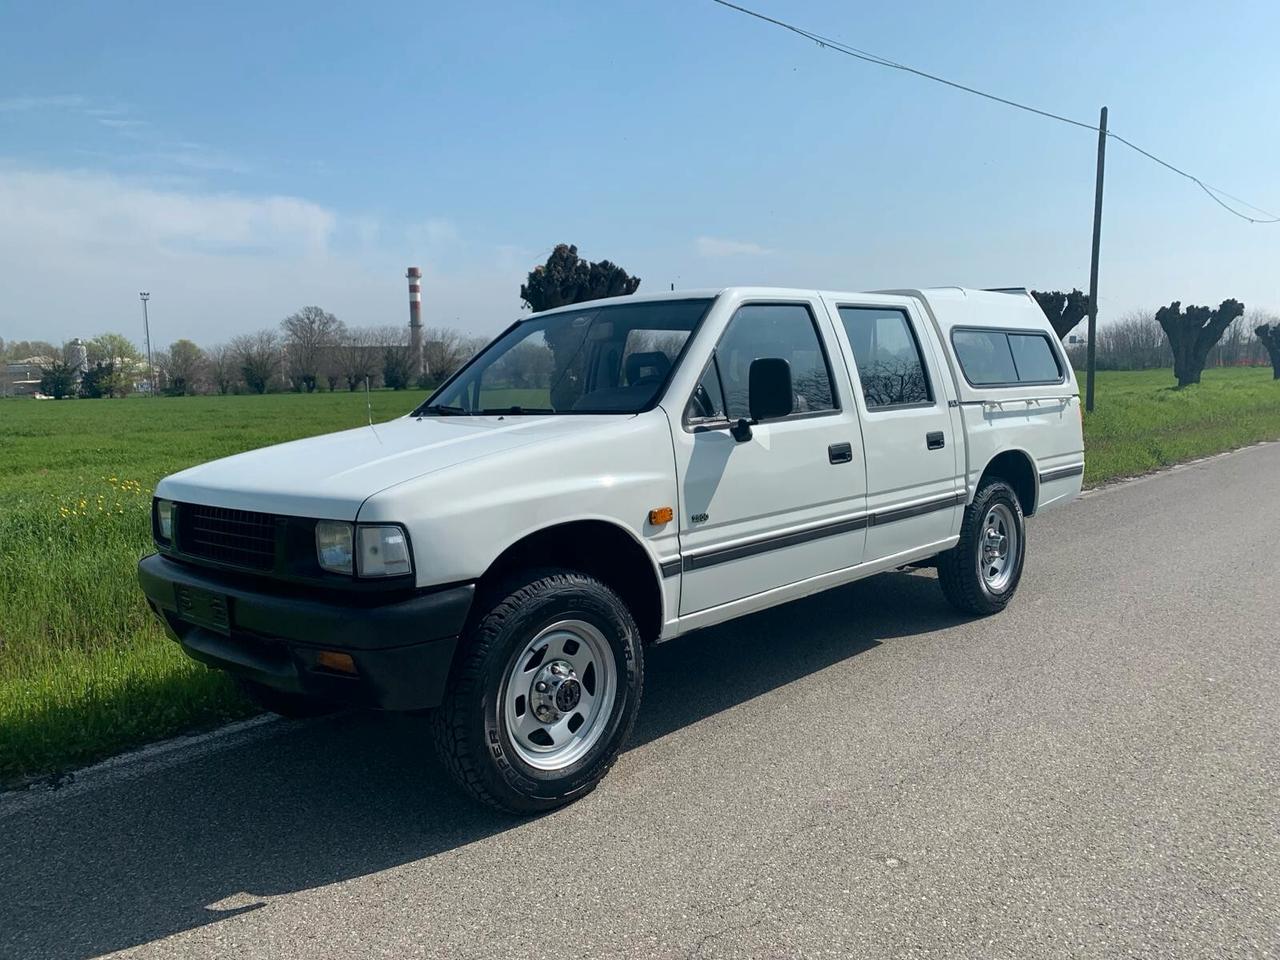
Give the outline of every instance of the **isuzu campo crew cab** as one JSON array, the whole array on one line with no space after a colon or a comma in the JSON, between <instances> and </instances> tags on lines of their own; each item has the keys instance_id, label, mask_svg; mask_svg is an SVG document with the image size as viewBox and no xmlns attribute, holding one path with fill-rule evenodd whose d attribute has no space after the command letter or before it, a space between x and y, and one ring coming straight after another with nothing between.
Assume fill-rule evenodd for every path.
<instances>
[{"instance_id":1,"label":"isuzu campo crew cab","mask_svg":"<svg viewBox=\"0 0 1280 960\"><path fill-rule=\"evenodd\" d=\"M605 775L632 727L640 700L645 646L886 570L933 563L947 601L973 615L999 612L1017 589L1028 546L1023 519L1077 495L1084 469L1076 380L1044 315L1026 291L918 290L859 293L735 288L594 301L529 316L515 323L409 415L390 422L248 452L171 475L157 486L153 517L157 553L140 561L139 579L152 607L188 655L232 673L265 708L296 715L339 703L431 712L435 743L460 786L483 801L517 813L547 809L586 793Z\"/></svg>"}]
</instances>

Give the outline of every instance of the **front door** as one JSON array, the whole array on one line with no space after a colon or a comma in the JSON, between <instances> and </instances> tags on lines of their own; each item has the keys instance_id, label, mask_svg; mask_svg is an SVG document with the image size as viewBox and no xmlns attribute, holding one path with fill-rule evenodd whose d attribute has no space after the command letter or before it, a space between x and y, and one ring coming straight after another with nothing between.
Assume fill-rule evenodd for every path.
<instances>
[{"instance_id":1,"label":"front door","mask_svg":"<svg viewBox=\"0 0 1280 960\"><path fill-rule=\"evenodd\" d=\"M680 536L683 561L680 613L686 616L856 564L862 561L866 529L863 442L845 379L833 377L832 353L826 348L834 331L819 302L771 302L745 302L735 310L682 414L671 409L681 507ZM748 416L748 373L753 359L779 356L790 363L793 386L792 415L752 425L750 439L735 439L729 425Z\"/></svg>"},{"instance_id":2,"label":"front door","mask_svg":"<svg viewBox=\"0 0 1280 960\"><path fill-rule=\"evenodd\" d=\"M954 388L943 368L939 345L924 317L904 298L888 298L883 303L828 300L826 304L849 356L866 449L868 529L866 560L882 560L948 539L956 534L965 499L958 416L949 404Z\"/></svg>"}]
</instances>

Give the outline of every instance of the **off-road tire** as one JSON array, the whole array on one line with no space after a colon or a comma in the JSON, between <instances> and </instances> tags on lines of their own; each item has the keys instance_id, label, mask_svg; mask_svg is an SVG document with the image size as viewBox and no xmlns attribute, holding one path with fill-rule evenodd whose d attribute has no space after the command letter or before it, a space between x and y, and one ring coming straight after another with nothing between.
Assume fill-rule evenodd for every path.
<instances>
[{"instance_id":1,"label":"off-road tire","mask_svg":"<svg viewBox=\"0 0 1280 960\"><path fill-rule=\"evenodd\" d=\"M1010 485L999 478L983 482L972 503L965 509L958 545L938 556L938 577L945 597L957 609L967 614L990 615L1002 611L1013 597L1021 577L1026 554L1025 522L1018 497ZM984 519L992 506L1000 501L1009 506L1018 532L1017 551L1011 578L1002 590L993 590L980 574L978 560L982 544Z\"/></svg>"},{"instance_id":2,"label":"off-road tire","mask_svg":"<svg viewBox=\"0 0 1280 960\"><path fill-rule=\"evenodd\" d=\"M640 635L629 609L613 591L592 577L571 570L542 570L523 572L480 598L459 646L444 700L431 716L432 737L442 762L462 790L481 802L507 813L527 815L554 809L586 795L606 775L631 732L640 703L643 680L643 651ZM585 755L563 770L547 771L530 766L516 753L504 723L501 696L507 672L519 649L547 627L568 617L584 620L601 631L613 656L618 688L608 716L602 716L603 732Z\"/></svg>"},{"instance_id":3,"label":"off-road tire","mask_svg":"<svg viewBox=\"0 0 1280 960\"><path fill-rule=\"evenodd\" d=\"M340 705L302 694L278 690L244 678L236 677L235 682L240 691L256 705L269 712L290 718L298 719L324 715L341 709Z\"/></svg>"}]
</instances>

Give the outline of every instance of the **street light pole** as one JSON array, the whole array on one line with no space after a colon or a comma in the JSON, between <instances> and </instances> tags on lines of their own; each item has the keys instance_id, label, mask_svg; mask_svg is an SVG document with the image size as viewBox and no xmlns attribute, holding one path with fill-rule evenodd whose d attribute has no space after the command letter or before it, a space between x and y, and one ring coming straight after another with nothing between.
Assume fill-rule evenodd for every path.
<instances>
[{"instance_id":1,"label":"street light pole","mask_svg":"<svg viewBox=\"0 0 1280 960\"><path fill-rule=\"evenodd\" d=\"M139 295L143 307L144 317L144 330L148 364L148 380L149 392L153 397L155 394L155 380L149 329L148 304L150 293L142 290Z\"/></svg>"}]
</instances>

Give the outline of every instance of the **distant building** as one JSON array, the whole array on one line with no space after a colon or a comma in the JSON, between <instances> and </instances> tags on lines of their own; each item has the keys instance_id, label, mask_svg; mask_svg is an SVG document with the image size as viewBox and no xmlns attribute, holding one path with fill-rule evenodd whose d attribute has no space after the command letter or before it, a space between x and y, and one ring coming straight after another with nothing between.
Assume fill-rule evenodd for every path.
<instances>
[{"instance_id":1,"label":"distant building","mask_svg":"<svg viewBox=\"0 0 1280 960\"><path fill-rule=\"evenodd\" d=\"M39 393L44 368L55 363L54 358L43 356L34 356L4 364L0 377L0 396L32 396ZM66 361L74 368L74 382L78 385L89 368L86 345L82 339L76 337L66 345Z\"/></svg>"},{"instance_id":2,"label":"distant building","mask_svg":"<svg viewBox=\"0 0 1280 960\"><path fill-rule=\"evenodd\" d=\"M50 362L48 358L40 357L31 357L22 360L5 364L5 375L0 380L0 394L7 396L32 396L39 392L42 375L42 366Z\"/></svg>"}]
</instances>

